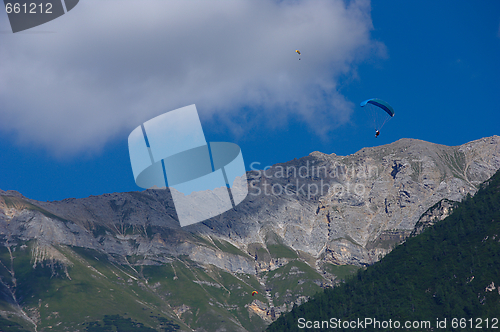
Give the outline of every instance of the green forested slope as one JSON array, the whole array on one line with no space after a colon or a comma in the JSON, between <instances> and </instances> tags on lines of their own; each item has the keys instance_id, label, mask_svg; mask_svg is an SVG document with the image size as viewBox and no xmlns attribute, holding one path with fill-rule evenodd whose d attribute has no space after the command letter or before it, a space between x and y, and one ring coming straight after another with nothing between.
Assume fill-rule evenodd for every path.
<instances>
[{"instance_id":1,"label":"green forested slope","mask_svg":"<svg viewBox=\"0 0 500 332\"><path fill-rule=\"evenodd\" d=\"M268 328L268 331L334 330L335 324L340 331L338 320L356 321L357 330L396 330L393 325L397 320L403 328L406 321L430 322L430 328L421 326L407 330L419 331L430 330L448 331L485 330L500 330L500 288L500 196L500 172L485 183L474 197L467 197L449 217L428 229L418 236L409 239L377 263L362 271L343 285L315 295L312 300L282 316ZM365 318L375 319L380 322L392 320L392 328L385 324L381 324L380 328L373 328L373 324L358 326L358 320L364 322ZM446 328L436 329L436 318L440 321L446 320Z\"/></svg>"}]
</instances>

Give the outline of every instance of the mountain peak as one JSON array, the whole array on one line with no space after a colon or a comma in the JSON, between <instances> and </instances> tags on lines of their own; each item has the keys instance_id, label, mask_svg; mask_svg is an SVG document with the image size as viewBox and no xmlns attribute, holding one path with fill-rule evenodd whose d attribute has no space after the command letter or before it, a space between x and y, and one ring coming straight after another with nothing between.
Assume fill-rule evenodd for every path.
<instances>
[{"instance_id":1,"label":"mountain peak","mask_svg":"<svg viewBox=\"0 0 500 332\"><path fill-rule=\"evenodd\" d=\"M0 190L0 196L10 196L22 198L25 198L22 194L17 191L13 190L9 190L5 191L1 189Z\"/></svg>"}]
</instances>

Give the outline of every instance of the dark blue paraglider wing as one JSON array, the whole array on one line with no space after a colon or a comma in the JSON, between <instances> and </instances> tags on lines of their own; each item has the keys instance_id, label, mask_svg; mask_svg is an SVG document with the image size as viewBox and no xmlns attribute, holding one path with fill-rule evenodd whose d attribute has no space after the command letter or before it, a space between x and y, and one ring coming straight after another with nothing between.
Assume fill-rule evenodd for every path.
<instances>
[{"instance_id":1,"label":"dark blue paraglider wing","mask_svg":"<svg viewBox=\"0 0 500 332\"><path fill-rule=\"evenodd\" d=\"M392 118L394 115L394 109L386 102L380 99L376 98L372 98L362 102L359 106L364 107L367 103L374 105L380 108L390 115Z\"/></svg>"}]
</instances>

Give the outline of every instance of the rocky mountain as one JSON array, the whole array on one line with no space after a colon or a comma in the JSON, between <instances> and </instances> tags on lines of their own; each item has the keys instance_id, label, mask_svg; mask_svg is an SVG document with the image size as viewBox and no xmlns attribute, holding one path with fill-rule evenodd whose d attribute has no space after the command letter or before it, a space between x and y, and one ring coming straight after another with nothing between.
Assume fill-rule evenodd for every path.
<instances>
[{"instance_id":1,"label":"rocky mountain","mask_svg":"<svg viewBox=\"0 0 500 332\"><path fill-rule=\"evenodd\" d=\"M302 303L318 290L336 284L355 269L375 263L412 233L416 234L429 224L448 215L455 202L477 191L478 185L500 169L500 137L494 136L454 147L445 146L412 139L403 139L388 145L363 149L349 156L328 155L316 151L306 157L270 167L263 171L247 171L249 190L247 198L233 210L201 223L180 228L169 190L148 190L141 192L118 193L52 202L33 201L14 191L0 191L0 273L1 289L0 314L4 320L33 331L97 331L104 324L131 324L144 330L260 331L283 312L290 310L293 303ZM77 293L80 304L71 303ZM33 287L34 283L41 283L45 287ZM252 290L260 293L252 297ZM147 309L149 317L142 315Z\"/></svg>"}]
</instances>

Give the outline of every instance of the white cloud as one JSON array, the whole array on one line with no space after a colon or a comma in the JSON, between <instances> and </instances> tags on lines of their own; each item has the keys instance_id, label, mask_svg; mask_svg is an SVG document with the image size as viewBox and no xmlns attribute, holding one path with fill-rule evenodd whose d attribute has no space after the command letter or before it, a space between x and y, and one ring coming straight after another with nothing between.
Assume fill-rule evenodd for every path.
<instances>
[{"instance_id":1,"label":"white cloud","mask_svg":"<svg viewBox=\"0 0 500 332\"><path fill-rule=\"evenodd\" d=\"M372 27L369 1L300 1L286 2L241 0L237 1L163 1L83 0L69 14L24 33L0 34L0 130L14 132L22 144L39 144L55 154L68 154L99 149L109 140L128 133L139 124L161 113L195 103L203 119L207 120L214 115L233 131L250 132L253 124L275 126L279 119L286 120L290 114L299 114L319 135L348 120L353 104L337 91L339 79L354 75L356 65L369 57L383 57L385 46L369 38ZM265 112L250 111L245 121L239 111L244 106L259 108ZM53 31L57 33L34 34L29 31ZM294 54L295 49L302 50L301 60Z\"/></svg>"}]
</instances>

